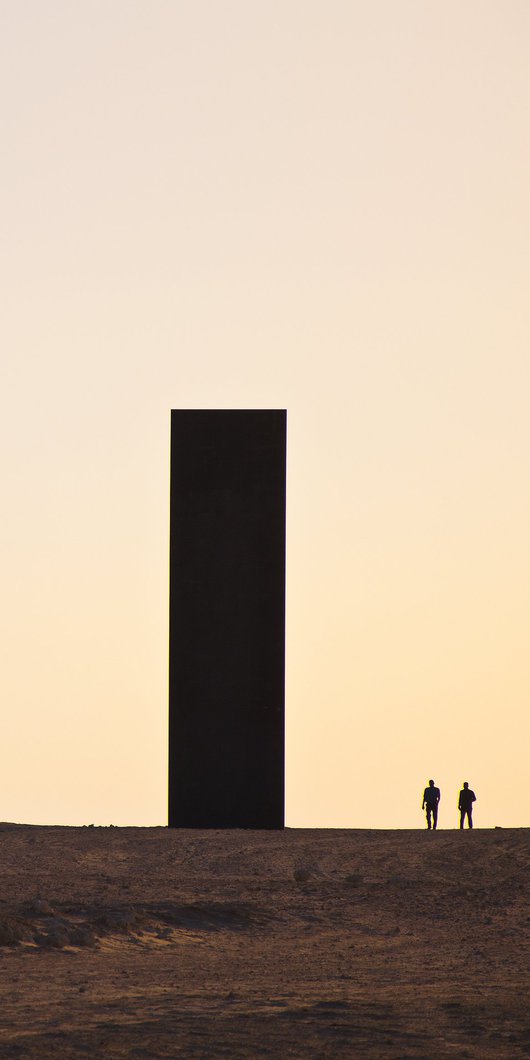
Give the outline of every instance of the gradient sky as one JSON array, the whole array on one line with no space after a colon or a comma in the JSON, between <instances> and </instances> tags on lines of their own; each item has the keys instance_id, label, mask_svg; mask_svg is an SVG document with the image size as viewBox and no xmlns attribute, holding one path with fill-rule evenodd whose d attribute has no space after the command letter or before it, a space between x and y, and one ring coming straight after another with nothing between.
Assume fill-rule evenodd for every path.
<instances>
[{"instance_id":1,"label":"gradient sky","mask_svg":"<svg viewBox=\"0 0 530 1060\"><path fill-rule=\"evenodd\" d=\"M287 659L287 823L292 826L422 827L421 793L430 776L442 788L440 827L455 827L457 792L464 778L477 791L476 825L530 826L529 748L530 640L530 299L530 4L523 0L168 0L4 0L0 1L1 167L1 663L2 754L0 819L41 823L166 823L169 464L170 408L287 407L289 416Z\"/></svg>"}]
</instances>

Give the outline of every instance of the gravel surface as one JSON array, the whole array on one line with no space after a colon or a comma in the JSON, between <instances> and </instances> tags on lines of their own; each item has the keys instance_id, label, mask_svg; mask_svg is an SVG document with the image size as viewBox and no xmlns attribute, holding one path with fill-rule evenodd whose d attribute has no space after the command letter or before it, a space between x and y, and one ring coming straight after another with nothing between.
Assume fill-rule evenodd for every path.
<instances>
[{"instance_id":1,"label":"gravel surface","mask_svg":"<svg viewBox=\"0 0 530 1060\"><path fill-rule=\"evenodd\" d=\"M530 830L416 831L290 830L275 832L40 827L0 824L0 1056L37 1058L102 1057L257 1057L380 1058L435 1060L446 1057L496 1060L530 1056L528 993L530 963L528 885L530 862Z\"/></svg>"}]
</instances>

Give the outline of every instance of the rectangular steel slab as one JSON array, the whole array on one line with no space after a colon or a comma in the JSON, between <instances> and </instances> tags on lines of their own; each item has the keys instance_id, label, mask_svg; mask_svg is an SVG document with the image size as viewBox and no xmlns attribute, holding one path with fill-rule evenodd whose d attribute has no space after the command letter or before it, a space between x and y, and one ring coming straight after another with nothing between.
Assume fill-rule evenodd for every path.
<instances>
[{"instance_id":1,"label":"rectangular steel slab","mask_svg":"<svg viewBox=\"0 0 530 1060\"><path fill-rule=\"evenodd\" d=\"M286 473L286 410L173 410L171 420L170 644L169 695L169 826L196 828L283 828L284 820L285 559Z\"/></svg>"}]
</instances>

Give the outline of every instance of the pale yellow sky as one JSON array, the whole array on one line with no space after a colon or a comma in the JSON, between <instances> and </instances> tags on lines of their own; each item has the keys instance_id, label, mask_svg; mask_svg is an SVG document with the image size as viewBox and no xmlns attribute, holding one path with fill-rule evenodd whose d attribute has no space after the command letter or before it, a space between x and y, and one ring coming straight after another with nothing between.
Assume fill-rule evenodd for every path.
<instances>
[{"instance_id":1,"label":"pale yellow sky","mask_svg":"<svg viewBox=\"0 0 530 1060\"><path fill-rule=\"evenodd\" d=\"M1 639L2 769L0 775L0 819L44 823L162 823L166 822L169 415L171 407L287 407L289 413L287 658L287 824L294 826L422 827L421 792L431 776L442 789L441 827L455 827L457 791L466 778L477 793L476 825L529 826L530 524L529 456L530 8L526 0L369 0L182 0L22 0L0 3L1 211Z\"/></svg>"}]
</instances>

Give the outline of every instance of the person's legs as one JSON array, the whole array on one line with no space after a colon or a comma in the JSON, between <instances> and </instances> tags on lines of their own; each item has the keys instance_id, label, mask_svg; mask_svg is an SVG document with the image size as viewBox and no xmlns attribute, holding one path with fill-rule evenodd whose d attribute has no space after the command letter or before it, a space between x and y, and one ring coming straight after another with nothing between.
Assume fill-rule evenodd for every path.
<instances>
[{"instance_id":1,"label":"person's legs","mask_svg":"<svg viewBox=\"0 0 530 1060\"><path fill-rule=\"evenodd\" d=\"M437 804L435 804L432 809L433 819L433 828L436 829L437 827L438 808Z\"/></svg>"},{"instance_id":2,"label":"person's legs","mask_svg":"<svg viewBox=\"0 0 530 1060\"><path fill-rule=\"evenodd\" d=\"M468 827L472 829L473 828L472 813L472 808L471 808L467 811L468 821Z\"/></svg>"},{"instance_id":3,"label":"person's legs","mask_svg":"<svg viewBox=\"0 0 530 1060\"><path fill-rule=\"evenodd\" d=\"M466 811L462 809L460 812L460 829L464 829L464 823L465 815Z\"/></svg>"},{"instance_id":4,"label":"person's legs","mask_svg":"<svg viewBox=\"0 0 530 1060\"><path fill-rule=\"evenodd\" d=\"M427 827L429 829L431 829L431 808L428 804L426 807L426 811Z\"/></svg>"}]
</instances>

